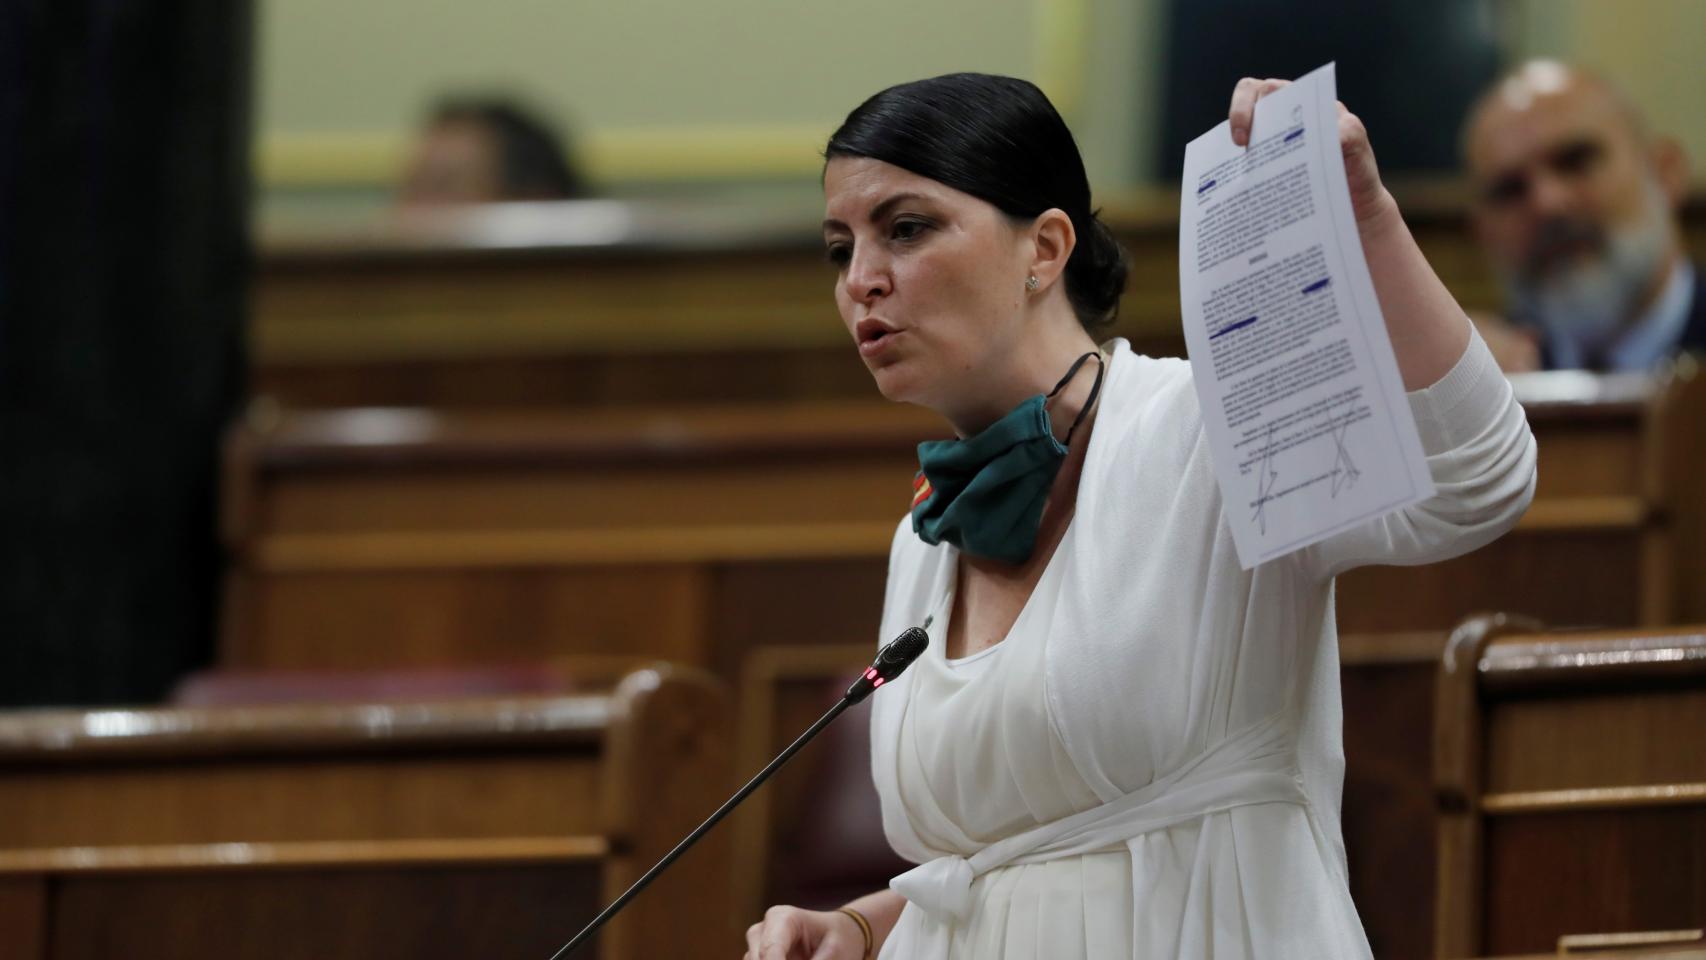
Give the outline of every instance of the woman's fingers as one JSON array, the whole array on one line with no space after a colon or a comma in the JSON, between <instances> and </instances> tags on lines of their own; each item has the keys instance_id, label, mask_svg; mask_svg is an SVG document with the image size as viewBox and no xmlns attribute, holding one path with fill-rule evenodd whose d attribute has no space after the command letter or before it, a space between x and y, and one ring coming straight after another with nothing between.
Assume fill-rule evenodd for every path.
<instances>
[{"instance_id":1,"label":"woman's fingers","mask_svg":"<svg viewBox=\"0 0 1706 960\"><path fill-rule=\"evenodd\" d=\"M791 907L774 906L767 911L759 939L758 960L789 960L789 952L795 940L798 925L796 918L798 912Z\"/></svg>"},{"instance_id":2,"label":"woman's fingers","mask_svg":"<svg viewBox=\"0 0 1706 960\"><path fill-rule=\"evenodd\" d=\"M1262 97L1286 86L1291 82L1283 79L1261 79L1245 77L1235 85L1229 110L1229 118L1233 142L1239 146L1247 146L1249 139L1255 104Z\"/></svg>"},{"instance_id":3,"label":"woman's fingers","mask_svg":"<svg viewBox=\"0 0 1706 960\"><path fill-rule=\"evenodd\" d=\"M1246 77L1239 80L1234 88L1229 110L1229 118L1232 137L1235 144L1241 146L1246 145L1256 97L1256 91L1262 81L1253 78Z\"/></svg>"},{"instance_id":4,"label":"woman's fingers","mask_svg":"<svg viewBox=\"0 0 1706 960\"><path fill-rule=\"evenodd\" d=\"M763 927L763 923L754 923L747 928L745 937L747 948L742 960L759 960L760 950L760 942L759 938Z\"/></svg>"}]
</instances>

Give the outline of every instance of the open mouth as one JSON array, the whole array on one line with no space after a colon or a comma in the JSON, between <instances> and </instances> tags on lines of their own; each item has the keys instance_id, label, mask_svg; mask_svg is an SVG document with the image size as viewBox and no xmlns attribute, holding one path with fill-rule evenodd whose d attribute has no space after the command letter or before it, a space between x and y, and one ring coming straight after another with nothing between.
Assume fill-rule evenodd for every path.
<instances>
[{"instance_id":1,"label":"open mouth","mask_svg":"<svg viewBox=\"0 0 1706 960\"><path fill-rule=\"evenodd\" d=\"M863 349L881 346L898 332L883 321L872 318L866 318L857 324L855 333L859 346Z\"/></svg>"}]
</instances>

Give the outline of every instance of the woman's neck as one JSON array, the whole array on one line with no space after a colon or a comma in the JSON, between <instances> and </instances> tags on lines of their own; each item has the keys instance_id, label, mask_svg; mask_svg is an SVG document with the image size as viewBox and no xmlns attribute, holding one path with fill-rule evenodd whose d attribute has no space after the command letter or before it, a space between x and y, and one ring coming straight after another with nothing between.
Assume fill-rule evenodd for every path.
<instances>
[{"instance_id":1,"label":"woman's neck","mask_svg":"<svg viewBox=\"0 0 1706 960\"><path fill-rule=\"evenodd\" d=\"M1069 330L1053 331L1023 340L1001 358L997 368L977 371L975 384L981 388L950 409L940 410L962 438L977 434L1006 415L1030 397L1051 391L1079 358L1098 349L1088 333L1073 320ZM1056 436L1062 439L1088 398L1098 369L1095 359L1081 366L1074 376L1049 403L1048 408Z\"/></svg>"}]
</instances>

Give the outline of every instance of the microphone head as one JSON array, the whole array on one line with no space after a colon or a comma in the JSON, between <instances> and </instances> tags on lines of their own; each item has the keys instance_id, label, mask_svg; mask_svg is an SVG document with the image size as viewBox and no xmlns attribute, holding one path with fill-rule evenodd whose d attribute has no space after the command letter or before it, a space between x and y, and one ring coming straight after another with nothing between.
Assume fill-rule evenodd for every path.
<instances>
[{"instance_id":1,"label":"microphone head","mask_svg":"<svg viewBox=\"0 0 1706 960\"><path fill-rule=\"evenodd\" d=\"M927 633L919 627L910 627L883 648L879 653L875 666L878 673L885 681L892 680L902 672L925 651L929 642Z\"/></svg>"},{"instance_id":2,"label":"microphone head","mask_svg":"<svg viewBox=\"0 0 1706 960\"><path fill-rule=\"evenodd\" d=\"M875 690L901 674L928 647L928 636L922 628L913 627L906 630L894 640L882 647L873 663L851 685L844 696L844 703L848 704L861 702Z\"/></svg>"}]
</instances>

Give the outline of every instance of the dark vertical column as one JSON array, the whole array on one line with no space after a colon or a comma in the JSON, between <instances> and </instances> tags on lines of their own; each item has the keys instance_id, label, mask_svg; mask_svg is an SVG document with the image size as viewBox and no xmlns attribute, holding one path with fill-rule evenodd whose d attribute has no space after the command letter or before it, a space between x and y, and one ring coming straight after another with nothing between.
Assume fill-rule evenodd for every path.
<instances>
[{"instance_id":1,"label":"dark vertical column","mask_svg":"<svg viewBox=\"0 0 1706 960\"><path fill-rule=\"evenodd\" d=\"M1340 99L1365 122L1383 174L1402 172L1451 172L1457 170L1457 132L1469 105L1493 79L1499 67L1497 0L1431 0L1427 2L1371 3L1364 0L1167 0L1167 39L1164 46L1162 126L1155 144L1162 178L1176 179L1181 173L1185 144L1225 119L1233 86L1241 76L1292 78L1334 60Z\"/></svg>"},{"instance_id":2,"label":"dark vertical column","mask_svg":"<svg viewBox=\"0 0 1706 960\"><path fill-rule=\"evenodd\" d=\"M120 702L157 699L179 674L210 659L217 611L218 558L214 525L218 439L241 393L246 292L251 6L246 0L0 0L0 705Z\"/></svg>"}]
</instances>

